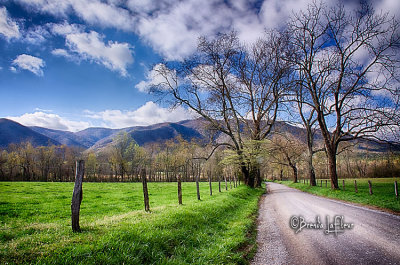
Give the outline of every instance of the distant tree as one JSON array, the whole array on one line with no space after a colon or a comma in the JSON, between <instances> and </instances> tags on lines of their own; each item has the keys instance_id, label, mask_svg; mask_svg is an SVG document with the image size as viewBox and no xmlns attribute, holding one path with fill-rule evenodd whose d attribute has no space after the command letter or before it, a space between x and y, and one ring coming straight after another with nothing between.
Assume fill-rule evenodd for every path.
<instances>
[{"instance_id":1,"label":"distant tree","mask_svg":"<svg viewBox=\"0 0 400 265\"><path fill-rule=\"evenodd\" d=\"M85 168L86 176L87 176L89 180L91 180L95 179L98 171L98 167L99 167L96 155L94 152L90 152L87 156L87 158L85 164Z\"/></svg>"},{"instance_id":2,"label":"distant tree","mask_svg":"<svg viewBox=\"0 0 400 265\"><path fill-rule=\"evenodd\" d=\"M136 142L134 140L131 135L126 132L122 132L117 135L113 140L113 144L112 144L110 152L111 154L109 159L115 170L116 174L120 176L122 181L124 181L124 177L127 172L128 168L128 163L132 161L134 156Z\"/></svg>"},{"instance_id":3,"label":"distant tree","mask_svg":"<svg viewBox=\"0 0 400 265\"><path fill-rule=\"evenodd\" d=\"M277 164L289 167L293 172L293 177L295 184L298 180L298 165L304 152L304 144L293 136L287 133L280 133L274 135L272 139L268 144L269 146L268 151L271 163Z\"/></svg>"}]
</instances>

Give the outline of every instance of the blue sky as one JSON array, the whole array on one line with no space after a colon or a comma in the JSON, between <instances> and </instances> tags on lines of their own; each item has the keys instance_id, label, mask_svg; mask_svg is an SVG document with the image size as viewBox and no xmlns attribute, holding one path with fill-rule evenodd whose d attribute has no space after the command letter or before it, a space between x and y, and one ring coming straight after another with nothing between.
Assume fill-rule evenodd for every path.
<instances>
[{"instance_id":1,"label":"blue sky","mask_svg":"<svg viewBox=\"0 0 400 265\"><path fill-rule=\"evenodd\" d=\"M0 0L0 117L7 117L29 126L33 125L56 129L76 131L94 126L118 128L169 121L176 121L192 117L184 108L170 110L167 106L156 103L156 99L146 93L146 89L152 81L151 67L162 60L182 60L195 52L198 36L214 37L217 33L236 30L242 41L251 42L257 39L266 28L279 27L283 25L291 13L304 9L311 0L267 0L263 1L225 0L160 0L156 1L146 0ZM400 10L400 1L396 0L373 1L376 8L386 10ZM352 9L355 4L350 3L346 5Z\"/></svg>"}]
</instances>

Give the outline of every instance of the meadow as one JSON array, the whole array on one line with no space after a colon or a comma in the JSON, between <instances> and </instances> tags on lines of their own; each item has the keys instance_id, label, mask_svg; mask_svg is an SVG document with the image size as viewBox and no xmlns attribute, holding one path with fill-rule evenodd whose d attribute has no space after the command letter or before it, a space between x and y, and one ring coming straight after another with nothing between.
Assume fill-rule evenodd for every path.
<instances>
[{"instance_id":1,"label":"meadow","mask_svg":"<svg viewBox=\"0 0 400 265\"><path fill-rule=\"evenodd\" d=\"M178 205L177 183L148 183L150 202L150 212L144 212L142 187L141 183L83 183L83 198L80 215L81 233L73 233L71 229L70 208L73 187L73 183L29 182L0 182L0 263L77 264L183 264L191 263L200 264L246 264L255 251L255 221L259 197L263 193L263 189L251 189L243 185L226 191L218 192L218 183L213 183L213 196L209 195L208 183L200 182L201 201L197 201L195 183L182 183L183 205Z\"/></svg>"},{"instance_id":2,"label":"meadow","mask_svg":"<svg viewBox=\"0 0 400 265\"><path fill-rule=\"evenodd\" d=\"M297 189L317 195L356 203L378 207L400 213L400 198L396 199L394 188L394 181L397 181L400 186L400 178L372 178L368 179L345 179L345 190L342 186L342 179L339 180L340 190L332 190L330 187L330 181L328 180L327 187L325 187L325 178L322 182L322 188L320 185L321 183L319 178L317 181L317 186L313 187L308 184L304 184L302 179L300 183L293 183L293 181L278 181L278 182ZM373 194L369 195L369 189L368 180L371 180ZM358 192L355 192L354 180L357 181Z\"/></svg>"}]
</instances>

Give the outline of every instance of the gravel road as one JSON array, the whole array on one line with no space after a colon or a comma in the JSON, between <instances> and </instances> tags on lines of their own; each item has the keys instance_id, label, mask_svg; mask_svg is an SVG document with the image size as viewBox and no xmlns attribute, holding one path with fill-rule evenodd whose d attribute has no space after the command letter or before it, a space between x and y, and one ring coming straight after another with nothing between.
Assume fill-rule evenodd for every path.
<instances>
[{"instance_id":1,"label":"gravel road","mask_svg":"<svg viewBox=\"0 0 400 265\"><path fill-rule=\"evenodd\" d=\"M364 264L400 264L400 216L319 197L290 188L280 184L268 183L268 194L264 195L260 203L257 240L258 246L258 251L255 256L252 264Z\"/></svg>"}]
</instances>

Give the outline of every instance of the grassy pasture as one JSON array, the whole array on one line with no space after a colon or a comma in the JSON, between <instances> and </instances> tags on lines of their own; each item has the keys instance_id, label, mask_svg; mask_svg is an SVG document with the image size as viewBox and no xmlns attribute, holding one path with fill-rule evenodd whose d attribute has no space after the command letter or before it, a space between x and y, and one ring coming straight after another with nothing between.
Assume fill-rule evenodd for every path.
<instances>
[{"instance_id":1,"label":"grassy pasture","mask_svg":"<svg viewBox=\"0 0 400 265\"><path fill-rule=\"evenodd\" d=\"M308 184L300 183L293 183L293 181L278 181L278 182L297 189L321 196L352 202L379 207L380 208L388 209L396 212L400 212L400 198L396 200L396 197L394 191L394 181L397 180L399 186L400 184L400 178L373 178L369 179L356 179L357 181L358 193L355 192L354 179L345 179L345 191L342 187L342 178L339 181L340 190L332 190L330 187L330 180L325 188L325 179L322 183L322 187L320 187L320 179L317 180L317 186L313 187ZM368 180L371 180L373 194L369 195L369 189Z\"/></svg>"},{"instance_id":2,"label":"grassy pasture","mask_svg":"<svg viewBox=\"0 0 400 265\"><path fill-rule=\"evenodd\" d=\"M200 183L202 201L197 201L195 183L182 183L183 205L178 206L177 183L148 183L151 213L146 213L143 209L143 196L141 183L83 183L83 199L81 207L80 222L82 233L72 233L70 222L70 205L74 183L3 182L0 186L0 263L77 264L185 264L189 263L204 264L245 264L254 251L255 238L254 221L259 196L263 193L262 189L250 189L243 185L228 191L218 192L218 183L213 183L213 196L209 196L208 183Z\"/></svg>"}]
</instances>

